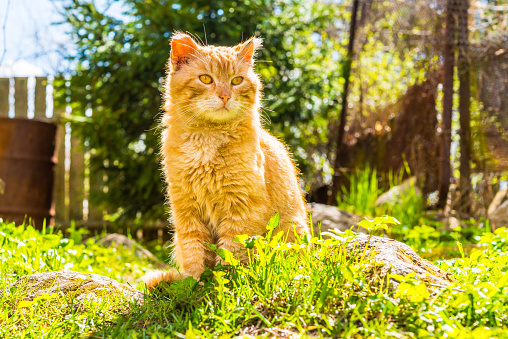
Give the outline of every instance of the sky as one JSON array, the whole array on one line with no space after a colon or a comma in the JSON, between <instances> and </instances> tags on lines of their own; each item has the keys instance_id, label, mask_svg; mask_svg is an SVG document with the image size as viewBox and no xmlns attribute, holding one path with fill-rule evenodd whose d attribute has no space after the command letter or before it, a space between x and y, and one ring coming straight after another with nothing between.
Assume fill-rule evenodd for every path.
<instances>
[{"instance_id":1,"label":"sky","mask_svg":"<svg viewBox=\"0 0 508 339\"><path fill-rule=\"evenodd\" d=\"M14 118L14 83L12 77L28 77L28 109L27 116L31 119L34 115L34 100L35 76L48 76L47 96L46 100L47 108L46 113L47 117L52 117L53 100L52 76L61 72L70 73L74 65L64 58L67 54L72 54L74 47L69 34L70 26L66 24L56 24L62 20L61 9L63 0L0 0L0 78L10 78L9 109L8 115ZM107 14L121 18L123 10L121 1L113 0L88 0L94 2L100 11L108 7Z\"/></svg>"},{"instance_id":2,"label":"sky","mask_svg":"<svg viewBox=\"0 0 508 339\"><path fill-rule=\"evenodd\" d=\"M54 75L60 71L66 71L72 66L63 56L74 48L68 34L69 26L55 24L63 19L60 12L62 5L62 0L0 0L0 77L23 76L33 76ZM94 0L99 10L114 0ZM122 12L120 7L114 5L109 10L110 14L117 14Z\"/></svg>"}]
</instances>

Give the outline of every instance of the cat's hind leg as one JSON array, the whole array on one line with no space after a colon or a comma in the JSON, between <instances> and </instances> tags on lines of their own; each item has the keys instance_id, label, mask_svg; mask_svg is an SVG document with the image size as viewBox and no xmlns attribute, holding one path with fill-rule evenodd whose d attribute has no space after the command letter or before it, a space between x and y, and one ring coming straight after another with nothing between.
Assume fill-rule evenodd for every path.
<instances>
[{"instance_id":1,"label":"cat's hind leg","mask_svg":"<svg viewBox=\"0 0 508 339\"><path fill-rule=\"evenodd\" d=\"M173 268L167 271L155 271L147 273L142 279L145 283L149 291L150 290L154 290L160 282L165 282L169 284L173 283L173 282L178 280L182 280L191 275L184 272L179 272L177 269Z\"/></svg>"}]
</instances>

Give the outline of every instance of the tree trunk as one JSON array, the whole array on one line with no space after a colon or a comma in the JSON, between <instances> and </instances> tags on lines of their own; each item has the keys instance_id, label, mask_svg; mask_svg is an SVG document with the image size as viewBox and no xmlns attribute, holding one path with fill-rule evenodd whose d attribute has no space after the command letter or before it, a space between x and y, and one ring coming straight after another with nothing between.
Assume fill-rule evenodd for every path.
<instances>
[{"instance_id":1,"label":"tree trunk","mask_svg":"<svg viewBox=\"0 0 508 339\"><path fill-rule=\"evenodd\" d=\"M446 17L445 40L443 55L444 63L443 100L442 127L442 133L440 167L439 198L437 206L443 208L446 206L449 189L451 174L450 154L451 142L451 125L452 119L453 97L454 58L454 48L455 20L453 11L456 0L447 0L446 11Z\"/></svg>"},{"instance_id":2,"label":"tree trunk","mask_svg":"<svg viewBox=\"0 0 508 339\"><path fill-rule=\"evenodd\" d=\"M354 47L356 31L357 16L359 4L359 0L353 0L352 15L350 25L350 32L348 47L348 53L343 67L343 76L345 80L342 96L342 105L336 143L336 149L334 167L334 174L331 187L328 198L328 204L333 205L337 205L337 194L339 190L339 185L341 173L340 172L340 158L343 148L343 139L344 139L346 123L348 111L348 97L351 69L354 53Z\"/></svg>"},{"instance_id":3,"label":"tree trunk","mask_svg":"<svg viewBox=\"0 0 508 339\"><path fill-rule=\"evenodd\" d=\"M470 177L471 131L470 124L470 79L469 64L467 59L468 47L469 43L468 38L468 16L469 0L463 0L459 2L458 15L458 73L460 84L459 92L460 136L460 195L459 210L464 213L471 214L471 201L472 187Z\"/></svg>"}]
</instances>

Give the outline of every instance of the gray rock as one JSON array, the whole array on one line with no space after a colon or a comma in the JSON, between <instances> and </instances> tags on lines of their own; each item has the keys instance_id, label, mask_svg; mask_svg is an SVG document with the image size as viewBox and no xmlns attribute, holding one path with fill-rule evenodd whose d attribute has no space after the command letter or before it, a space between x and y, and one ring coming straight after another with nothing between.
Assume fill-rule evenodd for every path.
<instances>
[{"instance_id":1,"label":"gray rock","mask_svg":"<svg viewBox=\"0 0 508 339\"><path fill-rule=\"evenodd\" d=\"M505 200L489 217L491 224L495 228L504 227L508 227L508 200Z\"/></svg>"},{"instance_id":2,"label":"gray rock","mask_svg":"<svg viewBox=\"0 0 508 339\"><path fill-rule=\"evenodd\" d=\"M380 265L375 265L370 269L365 267L365 273L371 275L373 279L386 279L389 273L404 276L413 272L424 282L436 285L443 286L453 281L448 274L433 264L417 255L411 247L405 244L392 239L374 236L370 237L367 235L359 234L357 238L349 242L347 246L348 250L354 252L354 255L361 255L365 252L365 256L370 256L373 249L372 258ZM396 288L399 282L391 277L390 282L390 288Z\"/></svg>"},{"instance_id":3,"label":"gray rock","mask_svg":"<svg viewBox=\"0 0 508 339\"><path fill-rule=\"evenodd\" d=\"M341 210L336 207L328 205L316 203L308 203L307 206L311 213L313 230L315 235L319 234L319 224L321 224L321 232L327 232L334 229L342 231L349 229L353 226L357 225L358 222L362 220L362 217L346 211ZM367 233L367 231L360 227L359 232ZM354 227L353 231L357 231L358 227Z\"/></svg>"},{"instance_id":4,"label":"gray rock","mask_svg":"<svg viewBox=\"0 0 508 339\"><path fill-rule=\"evenodd\" d=\"M423 197L421 190L416 186L416 177L413 176L403 181L400 185L392 187L391 189L384 193L379 196L378 197L375 203L375 206L379 206L388 203L392 205L398 203L402 200L402 196L407 194L413 190L414 190L417 196Z\"/></svg>"},{"instance_id":5,"label":"gray rock","mask_svg":"<svg viewBox=\"0 0 508 339\"><path fill-rule=\"evenodd\" d=\"M489 206L488 211L488 218L492 226L496 228L501 227L508 227L508 187L498 192Z\"/></svg>"},{"instance_id":6,"label":"gray rock","mask_svg":"<svg viewBox=\"0 0 508 339\"><path fill-rule=\"evenodd\" d=\"M506 200L508 199L508 187L507 187L497 192L497 193L489 206L488 211L488 215L489 215L493 214L498 207Z\"/></svg>"},{"instance_id":7,"label":"gray rock","mask_svg":"<svg viewBox=\"0 0 508 339\"><path fill-rule=\"evenodd\" d=\"M116 233L110 233L112 234L107 234L103 237L100 238L95 242L105 247L113 246L117 246L122 247L129 250L133 250L135 255L140 258L145 258L147 259L158 268L164 269L170 266L162 262L149 251L140 245L140 244L124 235Z\"/></svg>"},{"instance_id":8,"label":"gray rock","mask_svg":"<svg viewBox=\"0 0 508 339\"><path fill-rule=\"evenodd\" d=\"M30 301L39 296L48 295L61 292L65 295L71 295L77 300L82 301L86 299L97 299L104 295L116 294L119 296L123 296L132 301L140 303L144 302L144 294L141 292L125 284L122 284L110 278L95 274L74 272L75 271L62 271L56 272L39 273L24 277L19 280L14 284L24 287L24 300Z\"/></svg>"}]
</instances>

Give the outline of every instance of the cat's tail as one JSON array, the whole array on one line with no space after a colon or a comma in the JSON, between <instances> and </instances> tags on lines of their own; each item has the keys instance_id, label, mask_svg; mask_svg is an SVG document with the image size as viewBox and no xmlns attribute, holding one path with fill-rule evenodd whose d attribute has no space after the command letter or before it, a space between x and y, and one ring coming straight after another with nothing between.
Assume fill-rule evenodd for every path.
<instances>
[{"instance_id":1,"label":"cat's tail","mask_svg":"<svg viewBox=\"0 0 508 339\"><path fill-rule=\"evenodd\" d=\"M182 280L191 275L186 273L177 271L175 268L173 268L167 271L155 271L147 273L142 279L145 283L147 287L150 291L155 289L159 283L163 281L169 284L177 280Z\"/></svg>"}]
</instances>

